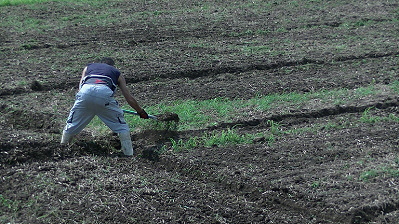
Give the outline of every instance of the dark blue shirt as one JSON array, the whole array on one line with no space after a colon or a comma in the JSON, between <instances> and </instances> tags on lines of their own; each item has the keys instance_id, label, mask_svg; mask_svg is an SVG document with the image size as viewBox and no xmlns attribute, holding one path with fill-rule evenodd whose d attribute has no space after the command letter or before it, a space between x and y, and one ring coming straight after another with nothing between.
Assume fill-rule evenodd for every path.
<instances>
[{"instance_id":1,"label":"dark blue shirt","mask_svg":"<svg viewBox=\"0 0 399 224\"><path fill-rule=\"evenodd\" d=\"M113 82L116 86L118 83L118 79L120 75L121 74L119 70L114 67L104 63L92 63L87 65L86 76L91 75L97 75L106 76L112 79Z\"/></svg>"}]
</instances>

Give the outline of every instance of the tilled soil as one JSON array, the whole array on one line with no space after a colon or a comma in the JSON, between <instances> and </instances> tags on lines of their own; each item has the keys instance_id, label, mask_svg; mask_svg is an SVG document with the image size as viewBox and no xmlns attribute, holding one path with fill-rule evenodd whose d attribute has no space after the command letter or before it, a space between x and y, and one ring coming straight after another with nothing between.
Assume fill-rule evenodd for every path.
<instances>
[{"instance_id":1,"label":"tilled soil","mask_svg":"<svg viewBox=\"0 0 399 224\"><path fill-rule=\"evenodd\" d=\"M1 62L0 117L0 172L2 177L0 187L0 222L9 223L399 223L398 179L399 171L397 135L399 124L396 120L360 122L366 115L385 118L397 118L399 102L395 91L389 87L398 79L398 3L394 1L328 1L262 2L237 1L233 3L206 1L195 3L188 1L154 1L134 2L119 0L92 4L51 2L34 5L0 7L6 21L15 21L15 27L2 26L0 49ZM96 135L89 129L84 130L72 145L60 146L61 130L74 99L81 71L85 64L101 56L116 57L118 67L124 74L134 95L143 106L178 100L245 99L276 93L310 93L324 90L345 89L351 91L372 85L379 93L357 99L345 98L338 102L313 102L309 104L277 107L261 112L248 109L234 120L198 130L141 130L131 133L138 157L126 158L120 155L118 137L111 134ZM154 152L169 144L170 138L185 140L209 132L234 128L240 134L271 133L274 124L278 124L279 130L271 139L259 138L249 144L203 147L178 152L167 150L160 154ZM48 30L20 30L18 22L46 23ZM104 13L110 9L114 20L98 23L92 15Z\"/></svg>"}]
</instances>

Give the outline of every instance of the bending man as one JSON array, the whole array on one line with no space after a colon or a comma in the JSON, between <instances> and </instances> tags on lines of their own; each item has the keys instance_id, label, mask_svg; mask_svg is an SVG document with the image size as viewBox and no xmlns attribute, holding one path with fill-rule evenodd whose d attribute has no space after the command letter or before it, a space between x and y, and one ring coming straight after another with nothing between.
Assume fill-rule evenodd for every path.
<instances>
[{"instance_id":1,"label":"bending man","mask_svg":"<svg viewBox=\"0 0 399 224\"><path fill-rule=\"evenodd\" d=\"M123 153L128 156L133 156L133 149L130 134L130 129L123 116L123 112L114 98L114 93L118 85L127 103L138 112L141 118L148 119L148 115L140 106L127 88L125 79L118 69L114 67L114 62L112 58L104 58L98 63L93 63L89 64L84 68L80 82L79 91L76 95L76 100L70 112L62 135L61 144L65 144L70 143L71 139L85 128L96 115L115 133L119 133Z\"/></svg>"}]
</instances>

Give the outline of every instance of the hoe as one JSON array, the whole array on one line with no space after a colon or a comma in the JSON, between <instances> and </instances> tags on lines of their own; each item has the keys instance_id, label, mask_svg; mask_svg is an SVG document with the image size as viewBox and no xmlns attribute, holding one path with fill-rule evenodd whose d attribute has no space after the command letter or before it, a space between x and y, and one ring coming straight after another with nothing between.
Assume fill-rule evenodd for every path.
<instances>
[{"instance_id":1,"label":"hoe","mask_svg":"<svg viewBox=\"0 0 399 224\"><path fill-rule=\"evenodd\" d=\"M178 122L179 120L179 118L177 114L173 113L164 113L166 114L154 115L148 115L149 118L152 119L159 121L171 121ZM123 109L123 112L130 114L139 115L137 112L132 111Z\"/></svg>"}]
</instances>

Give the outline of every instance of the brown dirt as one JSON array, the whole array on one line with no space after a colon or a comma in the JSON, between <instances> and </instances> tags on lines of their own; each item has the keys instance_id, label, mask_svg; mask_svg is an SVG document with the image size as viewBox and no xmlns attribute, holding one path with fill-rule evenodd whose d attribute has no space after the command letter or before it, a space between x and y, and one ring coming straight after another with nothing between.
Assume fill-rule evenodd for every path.
<instances>
[{"instance_id":1,"label":"brown dirt","mask_svg":"<svg viewBox=\"0 0 399 224\"><path fill-rule=\"evenodd\" d=\"M76 3L66 4L53 2L36 5L0 7L1 14L15 21L15 28L3 26L0 35L1 77L0 100L0 222L7 223L398 223L399 192L398 122L390 121L381 123L359 122L367 108L374 107L370 115L383 117L398 116L399 104L395 92L387 87L398 79L399 38L397 34L398 6L397 1L310 1L292 1L292 5L282 1L271 1L262 12L249 1L236 1L230 4L212 0L196 4L189 1L146 1L135 4L130 1L106 1L107 7L114 10L116 20L101 24L91 21L90 15L100 13L105 7ZM120 156L117 135L96 135L90 130L83 131L72 146L59 146L60 133L76 92L80 73L85 64L99 56L114 56L132 91L143 106L178 100L202 100L220 97L228 99L248 99L269 94L293 92L303 93L344 88L352 91L372 84L381 90L379 94L358 99L344 99L339 103L318 103L290 108L274 108L261 113L245 111L233 121L197 130L182 131L170 130L141 130L132 134L133 141L139 155L133 159ZM273 143L263 138L255 139L253 143L230 146L200 147L188 151L155 153L169 144L171 138L184 140L202 133L234 127L241 134L269 133L272 128L269 121L274 121L284 130L298 130L298 133L282 132L276 135ZM18 21L27 21L28 17L47 24L49 30L18 30ZM257 53L259 43L270 48L270 53ZM92 23L88 24L77 19L81 16ZM94 6L97 11L88 13Z\"/></svg>"}]
</instances>

